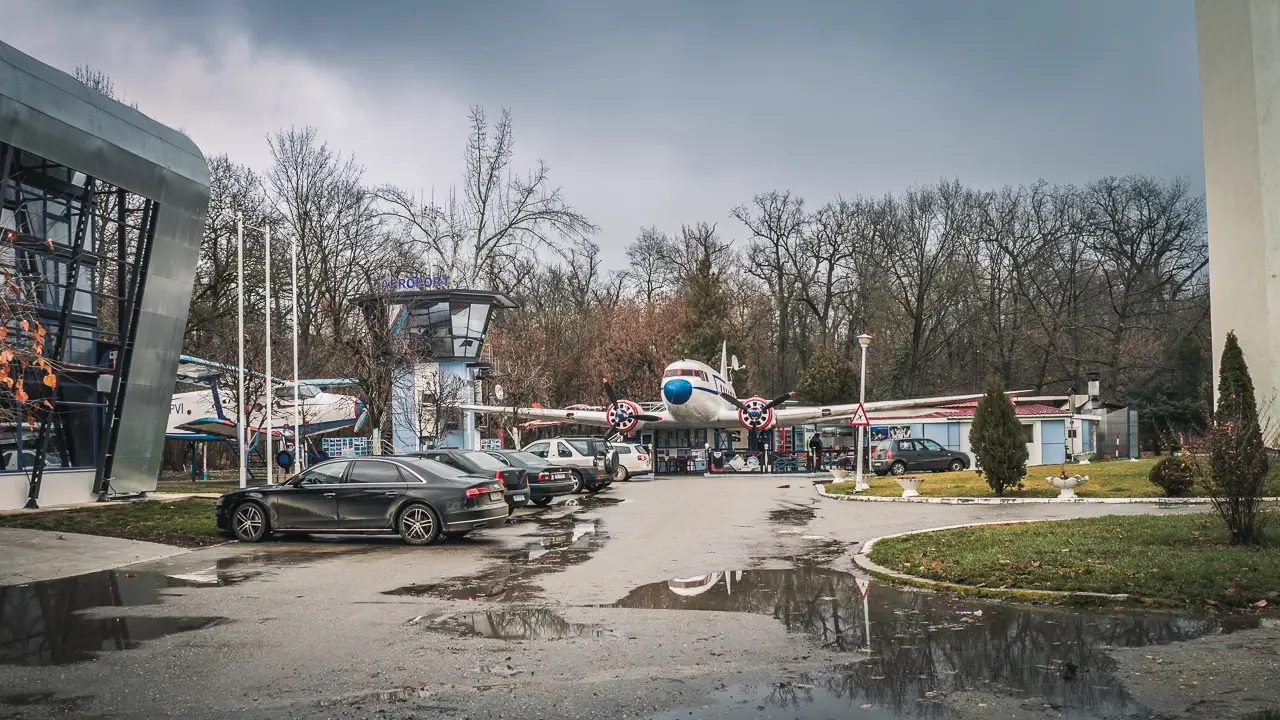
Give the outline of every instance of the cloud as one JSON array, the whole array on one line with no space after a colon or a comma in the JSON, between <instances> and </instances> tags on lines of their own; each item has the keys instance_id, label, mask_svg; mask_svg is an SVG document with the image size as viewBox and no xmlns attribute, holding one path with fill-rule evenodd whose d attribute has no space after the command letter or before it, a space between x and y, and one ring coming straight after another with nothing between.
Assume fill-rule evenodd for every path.
<instances>
[{"instance_id":1,"label":"cloud","mask_svg":"<svg viewBox=\"0 0 1280 720\"><path fill-rule=\"evenodd\" d=\"M523 0L503 3L307 0L201 2L194 0L0 0L0 16L11 27L57 28L57 32L11 33L6 41L64 70L86 62L108 73L141 111L189 132L201 148L262 169L269 163L266 134L291 125L314 125L334 148L357 155L371 181L441 194L461 177L469 106L482 104L494 118L503 106L514 110L517 171L544 159L567 201L599 225L606 262L616 268L641 225L677 232L681 223L718 222L726 239L744 236L728 211L764 191L789 188L816 206L839 195L877 195L952 176L980 188L1035 181L1084 182L1108 174L1144 173L1203 182L1193 14L1188 0L1079 0L1058 4L981 0L969 3L923 0L879 4L655 1L631 6L580 0Z\"/></svg>"}]
</instances>

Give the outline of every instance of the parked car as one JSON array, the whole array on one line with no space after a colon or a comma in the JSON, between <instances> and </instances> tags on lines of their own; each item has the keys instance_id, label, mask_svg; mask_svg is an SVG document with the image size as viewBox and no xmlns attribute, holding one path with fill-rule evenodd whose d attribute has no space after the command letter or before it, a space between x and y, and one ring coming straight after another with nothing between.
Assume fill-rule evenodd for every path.
<instances>
[{"instance_id":1,"label":"parked car","mask_svg":"<svg viewBox=\"0 0 1280 720\"><path fill-rule=\"evenodd\" d=\"M424 458L383 458L335 459L317 464L281 484L239 489L220 496L214 509L218 528L244 542L259 542L274 533L318 533L399 534L408 545L430 545L442 535L458 538L477 528L504 522L508 512L501 483L494 477L477 477Z\"/></svg>"},{"instance_id":2,"label":"parked car","mask_svg":"<svg viewBox=\"0 0 1280 720\"><path fill-rule=\"evenodd\" d=\"M576 436L536 441L523 448L524 451L558 464L571 467L578 479L581 489L591 493L599 492L612 483L619 456L602 437Z\"/></svg>"},{"instance_id":3,"label":"parked car","mask_svg":"<svg viewBox=\"0 0 1280 720\"><path fill-rule=\"evenodd\" d=\"M501 462L484 452L455 449L434 450L406 453L406 456L426 458L455 468L472 475L493 477L503 483L506 500L511 511L518 507L530 505L530 495L527 478L527 473L523 470Z\"/></svg>"},{"instance_id":4,"label":"parked car","mask_svg":"<svg viewBox=\"0 0 1280 720\"><path fill-rule=\"evenodd\" d=\"M872 468L877 475L901 475L909 471L931 470L936 471L960 471L968 468L970 464L969 456L965 453L946 449L934 440L924 438L886 439L877 445L871 462Z\"/></svg>"},{"instance_id":5,"label":"parked car","mask_svg":"<svg viewBox=\"0 0 1280 720\"><path fill-rule=\"evenodd\" d=\"M579 482L571 467L562 465L556 465L536 455L516 450L485 451L498 461L509 466L523 470L527 473L528 486L532 503L541 506L549 505L555 496L576 493L579 489Z\"/></svg>"},{"instance_id":6,"label":"parked car","mask_svg":"<svg viewBox=\"0 0 1280 720\"><path fill-rule=\"evenodd\" d=\"M627 481L633 475L650 473L652 469L651 458L648 450L644 445L621 443L611 443L611 447L618 452L618 465L615 469L613 478L617 481Z\"/></svg>"}]
</instances>

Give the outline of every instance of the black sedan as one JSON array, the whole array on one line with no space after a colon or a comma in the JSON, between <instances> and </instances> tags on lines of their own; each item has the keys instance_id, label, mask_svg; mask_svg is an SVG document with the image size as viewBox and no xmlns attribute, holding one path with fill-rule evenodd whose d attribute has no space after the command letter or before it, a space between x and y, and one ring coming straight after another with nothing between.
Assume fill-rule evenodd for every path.
<instances>
[{"instance_id":1,"label":"black sedan","mask_svg":"<svg viewBox=\"0 0 1280 720\"><path fill-rule=\"evenodd\" d=\"M493 477L503 483L505 490L505 498L511 510L530 505L530 495L527 474L524 470L510 466L497 460L484 452L455 449L442 449L409 453L405 456L426 458L453 467L469 474Z\"/></svg>"},{"instance_id":2,"label":"black sedan","mask_svg":"<svg viewBox=\"0 0 1280 720\"><path fill-rule=\"evenodd\" d=\"M399 534L409 545L428 545L443 535L458 538L477 528L502 523L508 514L501 483L494 477L477 477L426 459L380 457L331 460L317 464L281 484L235 490L220 497L215 510L218 528L245 542L259 542L274 533L310 533Z\"/></svg>"},{"instance_id":3,"label":"black sedan","mask_svg":"<svg viewBox=\"0 0 1280 720\"><path fill-rule=\"evenodd\" d=\"M550 504L554 496L577 493L579 482L571 467L554 465L545 459L533 454L514 450L485 451L498 461L506 465L523 470L527 473L528 486L532 501L535 505L544 506Z\"/></svg>"}]
</instances>

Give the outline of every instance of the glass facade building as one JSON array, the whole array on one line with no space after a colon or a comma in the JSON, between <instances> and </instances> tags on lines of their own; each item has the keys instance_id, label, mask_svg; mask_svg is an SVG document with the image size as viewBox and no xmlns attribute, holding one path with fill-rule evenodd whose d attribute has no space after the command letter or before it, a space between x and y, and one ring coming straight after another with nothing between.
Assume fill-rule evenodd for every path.
<instances>
[{"instance_id":1,"label":"glass facade building","mask_svg":"<svg viewBox=\"0 0 1280 720\"><path fill-rule=\"evenodd\" d=\"M0 42L0 285L0 508L87 501L103 496L141 493L155 488L174 374L179 357L209 194L208 166L197 147L186 136L84 86L71 77Z\"/></svg>"}]
</instances>

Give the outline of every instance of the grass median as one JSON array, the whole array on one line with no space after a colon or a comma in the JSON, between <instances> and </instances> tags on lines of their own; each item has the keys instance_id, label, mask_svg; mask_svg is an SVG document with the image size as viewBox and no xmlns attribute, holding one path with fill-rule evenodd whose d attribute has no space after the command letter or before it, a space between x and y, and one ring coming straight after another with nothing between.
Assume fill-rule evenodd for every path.
<instances>
[{"instance_id":1,"label":"grass median","mask_svg":"<svg viewBox=\"0 0 1280 720\"><path fill-rule=\"evenodd\" d=\"M35 513L23 513L0 516L0 527L20 528L115 537L174 545L182 547L200 547L224 542L227 538L221 535L216 527L214 513L214 500L193 498L171 502L149 500Z\"/></svg>"},{"instance_id":2,"label":"grass median","mask_svg":"<svg viewBox=\"0 0 1280 720\"><path fill-rule=\"evenodd\" d=\"M1076 488L1076 495L1085 498L1144 498L1165 497L1163 490L1149 481L1147 477L1159 458L1146 458L1135 461L1111 461L1067 466L1067 472L1090 476L1086 483ZM919 489L920 495L926 497L991 497L995 496L983 477L972 470L937 473L926 472L909 474L924 480ZM1059 490L1049 485L1045 477L1059 475L1061 465L1046 465L1029 467L1022 491L1012 487L1005 491L1005 497L1057 497ZM856 494L875 496L901 496L902 489L891 476L878 476L871 474L867 478L872 489ZM1280 463L1275 463L1263 495L1280 496ZM834 494L854 494L854 482L828 483L825 491Z\"/></svg>"},{"instance_id":3,"label":"grass median","mask_svg":"<svg viewBox=\"0 0 1280 720\"><path fill-rule=\"evenodd\" d=\"M1280 603L1280 542L1272 535L1265 544L1255 547L1230 547L1225 526L1215 514L1180 514L1161 516L1116 516L981 527L917 534L876 542L869 557L881 566L918 577L976 587L1121 593L1160 604L1184 605L1209 603L1240 607L1264 601Z\"/></svg>"}]
</instances>

